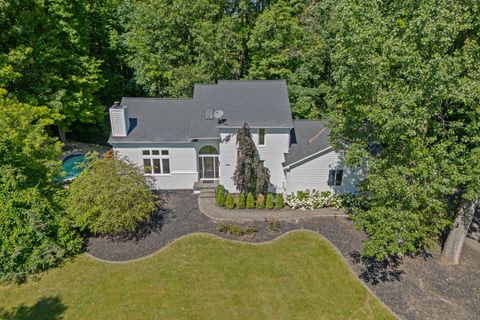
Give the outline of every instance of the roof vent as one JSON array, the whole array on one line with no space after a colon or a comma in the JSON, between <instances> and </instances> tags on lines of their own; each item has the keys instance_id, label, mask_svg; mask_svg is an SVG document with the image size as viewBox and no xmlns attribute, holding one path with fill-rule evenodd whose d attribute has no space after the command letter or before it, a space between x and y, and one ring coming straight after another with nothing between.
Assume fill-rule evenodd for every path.
<instances>
[{"instance_id":1,"label":"roof vent","mask_svg":"<svg viewBox=\"0 0 480 320\"><path fill-rule=\"evenodd\" d=\"M213 114L213 117L218 120L220 120L222 118L223 114L224 114L222 110L215 110Z\"/></svg>"},{"instance_id":2,"label":"roof vent","mask_svg":"<svg viewBox=\"0 0 480 320\"><path fill-rule=\"evenodd\" d=\"M208 120L212 120L213 118L213 110L211 109L207 109L205 115L205 119Z\"/></svg>"}]
</instances>

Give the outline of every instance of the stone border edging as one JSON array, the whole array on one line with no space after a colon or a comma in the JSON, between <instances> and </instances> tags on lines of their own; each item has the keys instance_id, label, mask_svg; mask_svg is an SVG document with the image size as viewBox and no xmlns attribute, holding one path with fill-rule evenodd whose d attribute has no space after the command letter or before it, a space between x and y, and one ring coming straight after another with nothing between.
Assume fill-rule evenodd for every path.
<instances>
[{"instance_id":1,"label":"stone border edging","mask_svg":"<svg viewBox=\"0 0 480 320\"><path fill-rule=\"evenodd\" d=\"M213 201L213 198L204 198L198 197L198 205L201 212L214 221L235 221L239 222L258 221L263 221L271 219L282 221L294 221L305 218L322 217L348 217L348 214L344 213L343 211L331 208L325 208L310 210L292 210L282 209L278 210L272 209L273 210L263 209L235 209L231 210L218 207Z\"/></svg>"},{"instance_id":2,"label":"stone border edging","mask_svg":"<svg viewBox=\"0 0 480 320\"><path fill-rule=\"evenodd\" d=\"M298 229L296 230L292 230L282 234L275 238L264 242L247 242L239 240L227 239L217 235L205 232L196 232L185 235L175 239L155 252L143 257L135 259L123 261L115 261L105 260L94 256L89 253L85 252L84 255L95 261L108 264L115 264L119 265L140 262L161 253L172 246L176 242L188 237L196 235L205 235L223 241L232 242L238 244L260 246L270 244L279 240L287 235L300 232L300 233L304 232L316 235L321 239L328 243L330 246L342 260L346 264L347 268L350 273L367 291L369 293L379 301L382 306L398 319L402 320L405 319L399 316L378 297L358 276L352 268L348 260L344 257L339 249L328 239L320 233L306 229Z\"/></svg>"}]
</instances>

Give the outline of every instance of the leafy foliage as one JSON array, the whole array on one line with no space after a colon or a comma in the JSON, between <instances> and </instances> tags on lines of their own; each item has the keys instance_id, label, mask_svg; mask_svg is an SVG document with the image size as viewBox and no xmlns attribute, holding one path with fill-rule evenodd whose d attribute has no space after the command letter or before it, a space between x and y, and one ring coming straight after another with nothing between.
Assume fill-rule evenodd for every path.
<instances>
[{"instance_id":1,"label":"leafy foliage","mask_svg":"<svg viewBox=\"0 0 480 320\"><path fill-rule=\"evenodd\" d=\"M357 226L367 231L369 237L363 254L381 259L394 255L411 253L433 246L439 236L452 221L460 204L480 194L480 184L478 172L480 137L480 68L478 62L480 55L480 5L473 2L445 2L427 1L413 1L375 2L325 1L317 13L328 27L324 33L331 37L329 52L333 80L335 84L328 100L332 102L329 114L333 137L338 149L344 149L348 163L368 162L368 177L361 186L361 200L367 207L357 209L353 217Z\"/></svg>"},{"instance_id":2,"label":"leafy foliage","mask_svg":"<svg viewBox=\"0 0 480 320\"><path fill-rule=\"evenodd\" d=\"M79 252L82 246L82 241L72 229L62 213L62 193L55 185L55 179L59 177L60 167L59 157L61 144L47 135L44 129L53 122L48 108L28 105L5 97L5 91L0 88L0 168L0 282L9 281L22 281L30 274L40 272L56 265L66 256Z\"/></svg>"},{"instance_id":3,"label":"leafy foliage","mask_svg":"<svg viewBox=\"0 0 480 320\"><path fill-rule=\"evenodd\" d=\"M225 206L228 209L234 209L235 205L235 203L233 195L230 193L228 193L226 197Z\"/></svg>"},{"instance_id":4,"label":"leafy foliage","mask_svg":"<svg viewBox=\"0 0 480 320\"><path fill-rule=\"evenodd\" d=\"M138 168L122 160L113 157L103 159L97 158L72 183L67 200L67 213L81 230L87 230L95 234L110 235L119 235L136 231L139 223L148 219L155 208L154 200L144 175Z\"/></svg>"},{"instance_id":5,"label":"leafy foliage","mask_svg":"<svg viewBox=\"0 0 480 320\"><path fill-rule=\"evenodd\" d=\"M265 196L262 194L258 194L257 196L256 203L256 207L257 209L261 209L265 208Z\"/></svg>"},{"instance_id":6,"label":"leafy foliage","mask_svg":"<svg viewBox=\"0 0 480 320\"><path fill-rule=\"evenodd\" d=\"M244 126L238 130L236 135L237 151L237 163L233 178L234 183L238 190L245 193L251 192L255 192L257 193L266 191L270 183L270 176L268 168L264 166L262 161L260 161L256 147L251 134L250 129L246 123Z\"/></svg>"},{"instance_id":7,"label":"leafy foliage","mask_svg":"<svg viewBox=\"0 0 480 320\"><path fill-rule=\"evenodd\" d=\"M245 227L245 228L239 225L231 223L222 223L218 225L218 231L237 236L249 235L253 235L256 231L255 227L253 226L249 226Z\"/></svg>"},{"instance_id":8,"label":"leafy foliage","mask_svg":"<svg viewBox=\"0 0 480 320\"><path fill-rule=\"evenodd\" d=\"M247 209L251 209L255 208L255 198L253 194L254 193L249 192L247 195L246 202L246 207Z\"/></svg>"},{"instance_id":9,"label":"leafy foliage","mask_svg":"<svg viewBox=\"0 0 480 320\"><path fill-rule=\"evenodd\" d=\"M225 205L226 197L226 191L224 187L224 186L219 184L215 189L215 199L217 206L222 207L226 206Z\"/></svg>"},{"instance_id":10,"label":"leafy foliage","mask_svg":"<svg viewBox=\"0 0 480 320\"><path fill-rule=\"evenodd\" d=\"M275 202L275 207L276 209L280 209L284 208L284 199L283 194L280 194L280 193L276 195Z\"/></svg>"},{"instance_id":11,"label":"leafy foliage","mask_svg":"<svg viewBox=\"0 0 480 320\"><path fill-rule=\"evenodd\" d=\"M245 194L243 193L239 193L238 197L237 195L237 200L236 207L240 209L244 209L246 207L246 203Z\"/></svg>"},{"instance_id":12,"label":"leafy foliage","mask_svg":"<svg viewBox=\"0 0 480 320\"><path fill-rule=\"evenodd\" d=\"M273 195L274 194L269 193L266 198L266 202L265 207L268 209L273 209L275 205L275 199Z\"/></svg>"}]
</instances>

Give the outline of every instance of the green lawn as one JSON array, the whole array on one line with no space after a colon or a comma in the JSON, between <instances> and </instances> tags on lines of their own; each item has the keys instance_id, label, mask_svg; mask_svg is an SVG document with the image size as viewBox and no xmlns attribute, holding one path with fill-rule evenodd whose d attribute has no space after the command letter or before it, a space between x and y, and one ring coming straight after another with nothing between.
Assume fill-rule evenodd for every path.
<instances>
[{"instance_id":1,"label":"green lawn","mask_svg":"<svg viewBox=\"0 0 480 320\"><path fill-rule=\"evenodd\" d=\"M349 271L347 266L331 245L317 235L309 232L295 232L268 244L258 245L237 243L202 234L192 235L176 242L171 246L157 254L141 261L122 264L111 264L99 262L83 255L59 268L42 275L39 279L26 284L0 287L0 318L7 319L251 319L395 319L392 315L369 293Z\"/></svg>"}]
</instances>

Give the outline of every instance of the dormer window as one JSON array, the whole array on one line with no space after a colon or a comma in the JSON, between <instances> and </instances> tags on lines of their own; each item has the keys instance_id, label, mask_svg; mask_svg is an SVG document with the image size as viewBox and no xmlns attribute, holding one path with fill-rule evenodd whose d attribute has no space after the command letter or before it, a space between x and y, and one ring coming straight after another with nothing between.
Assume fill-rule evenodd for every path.
<instances>
[{"instance_id":1,"label":"dormer window","mask_svg":"<svg viewBox=\"0 0 480 320\"><path fill-rule=\"evenodd\" d=\"M264 146L265 144L265 130L266 129L262 128L258 130L260 131L259 132L258 145L260 146Z\"/></svg>"}]
</instances>

